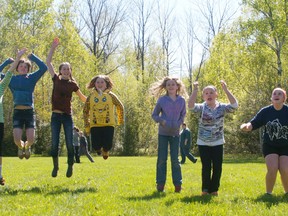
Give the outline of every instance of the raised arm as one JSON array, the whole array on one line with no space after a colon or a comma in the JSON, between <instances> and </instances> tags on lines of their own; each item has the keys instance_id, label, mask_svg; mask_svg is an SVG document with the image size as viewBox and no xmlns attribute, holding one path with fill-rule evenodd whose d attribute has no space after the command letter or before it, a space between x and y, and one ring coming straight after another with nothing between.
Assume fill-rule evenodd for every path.
<instances>
[{"instance_id":1,"label":"raised arm","mask_svg":"<svg viewBox=\"0 0 288 216\"><path fill-rule=\"evenodd\" d=\"M228 90L227 85L225 82L225 81L221 80L221 82L220 80L222 88L227 96L230 103L231 104L236 104L238 107L238 103L236 99L232 93Z\"/></svg>"},{"instance_id":2,"label":"raised arm","mask_svg":"<svg viewBox=\"0 0 288 216\"><path fill-rule=\"evenodd\" d=\"M59 44L59 38L54 38L54 39L51 46L49 53L46 60L46 63L48 67L49 72L52 78L54 77L55 73L55 72L52 62L52 58L54 53L56 49Z\"/></svg>"},{"instance_id":3,"label":"raised arm","mask_svg":"<svg viewBox=\"0 0 288 216\"><path fill-rule=\"evenodd\" d=\"M193 91L189 99L188 103L188 107L189 109L193 109L195 105L197 97L198 89L199 89L198 85L199 85L197 81L193 83Z\"/></svg>"},{"instance_id":4,"label":"raised arm","mask_svg":"<svg viewBox=\"0 0 288 216\"><path fill-rule=\"evenodd\" d=\"M14 62L14 59L13 58L9 58L5 60L0 66L0 71L1 73L3 69L8 65Z\"/></svg>"},{"instance_id":5,"label":"raised arm","mask_svg":"<svg viewBox=\"0 0 288 216\"><path fill-rule=\"evenodd\" d=\"M24 53L27 51L27 48L22 48L24 49L18 50L17 55L15 60L8 70L8 71L13 72L16 68L19 62L19 61Z\"/></svg>"}]
</instances>

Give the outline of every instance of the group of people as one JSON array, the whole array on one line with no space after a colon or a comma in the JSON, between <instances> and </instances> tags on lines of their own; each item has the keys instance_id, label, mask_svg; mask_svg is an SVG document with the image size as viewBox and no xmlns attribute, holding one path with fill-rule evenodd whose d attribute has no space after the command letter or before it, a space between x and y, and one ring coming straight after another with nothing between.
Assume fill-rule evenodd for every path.
<instances>
[{"instance_id":1,"label":"group of people","mask_svg":"<svg viewBox=\"0 0 288 216\"><path fill-rule=\"evenodd\" d=\"M27 52L26 48L19 50L15 59L9 58L0 65L0 73L7 65L12 64L6 73L1 75L0 88L0 185L5 185L5 180L2 175L2 166L4 126L3 95L8 85L13 95L13 133L14 141L18 149L18 157L29 159L31 154L31 146L34 142L35 136L35 121L34 98L33 92L37 82L48 69L53 82L52 99L51 132L52 141L51 148L51 154L53 162L52 177L57 177L59 169L59 145L61 128L63 124L67 154L67 161L68 167L65 175L69 178L73 175L73 162L80 163L80 151L84 152L91 162L95 162L88 151L87 140L83 132L74 126L71 105L72 93L74 92L84 104L83 114L85 133L90 136L92 148L106 160L112 147L115 126L124 123L124 108L122 103L112 91L113 83L109 76L103 75L97 75L87 84L87 88L92 90L88 97L83 94L72 74L72 68L69 62L60 63L58 74L54 68L52 62L53 55L60 42L56 37L52 43L49 53L46 60L46 64L33 53L28 55L28 60L20 58ZM163 79L153 84L150 89L152 95L158 98L157 102L152 114L154 121L159 124L158 131L158 148L156 172L157 191L163 192L165 187L167 170L168 147L170 144L170 152L173 183L175 187L175 192L180 192L182 188L182 181L181 164L185 163L186 155L194 164L198 160L189 152L191 145L191 134L184 120L186 115L186 99L187 93L184 85L179 78L165 77ZM210 85L203 88L202 95L204 102L196 103L199 86L198 82L193 82L193 91L188 101L188 109L199 117L197 141L202 167L202 195L218 195L222 171L224 136L224 118L226 114L234 112L238 107L238 103L234 95L229 91L225 82L221 80L221 85L230 103L222 103L217 100L218 92L215 86ZM288 193L288 107L285 103L287 98L286 91L280 88L275 88L272 93L271 100L272 104L263 108L247 123L241 124L240 129L244 131L251 131L264 126L263 141L263 153L267 167L266 180L266 194L272 194L278 171L280 172L281 178L285 193ZM35 62L38 67L37 71L30 73L31 61ZM180 142L182 160L180 164L178 159L179 149ZM26 140L22 140L22 134L25 127ZM13 75L15 69L18 73ZM179 131L182 124L182 132Z\"/></svg>"},{"instance_id":2,"label":"group of people","mask_svg":"<svg viewBox=\"0 0 288 216\"><path fill-rule=\"evenodd\" d=\"M158 98L157 102L152 114L152 117L158 125L158 153L156 169L156 182L158 192L163 192L165 188L167 169L168 148L170 145L170 152L172 175L172 179L176 192L182 191L182 179L181 166L178 161L179 145L180 138L181 155L184 155L181 162L186 163L183 159L186 155L192 162L196 162L194 156L189 151L190 146L183 148L190 141L191 137L187 137L186 126L184 120L186 113L186 103L185 98L187 95L184 85L179 78L165 77L165 78L152 84L150 89L152 95ZM193 83L193 90L191 95L188 100L188 109L198 116L198 133L196 142L198 147L202 166L201 178L202 178L201 194L218 196L218 192L222 173L224 136L224 118L226 114L235 112L238 107L238 102L234 95L229 91L225 82L221 79L220 84L228 99L229 103L223 103L218 101L218 92L215 86L209 85L203 88L202 93L203 103L196 103L197 96L199 89L199 85L197 81ZM263 139L263 153L267 167L266 180L266 194L271 195L275 184L278 171L280 172L283 187L286 195L288 192L288 107L285 103L287 98L286 91L281 88L275 88L272 93L271 100L272 104L263 108L252 118L250 122L242 124L239 128L243 131L252 131L264 126ZM183 129L179 136L179 130L182 124Z\"/></svg>"},{"instance_id":3,"label":"group of people","mask_svg":"<svg viewBox=\"0 0 288 216\"><path fill-rule=\"evenodd\" d=\"M28 49L24 48L17 52L17 56L15 60L12 58L7 59L0 67L0 73L8 65L13 63L6 73L1 75L0 90L0 184L4 186L5 180L2 174L2 163L4 126L3 97L4 91L8 85L13 95L13 132L14 142L18 148L18 157L29 159L31 154L31 146L34 142L35 136L35 121L34 98L33 93L38 80L43 76L48 69L52 79L53 84L52 95L51 136L52 140L51 149L51 154L53 161L52 177L56 177L59 169L59 146L61 127L63 124L67 154L67 161L68 167L65 175L69 178L73 175L74 154L73 137L73 130L74 126L71 103L73 91L84 104L83 114L86 134L90 136L93 149L106 160L112 147L112 142L114 134L114 127L124 122L124 108L122 103L112 91L113 83L109 77L105 75L97 75L88 83L87 88L92 90L88 98L82 93L76 81L72 75L72 68L69 62L64 62L60 64L58 73L56 72L52 63L53 54L60 43L59 39L55 38L52 43L51 47L46 60L46 64L33 53L29 54L27 59L20 59ZM88 142L82 131L79 131L79 142ZM30 73L31 65L31 60L38 66L38 70ZM21 139L24 128L26 133L26 140ZM114 112L115 106L117 111L117 120ZM80 162L80 158L76 158L76 162ZM89 154L87 148L85 151ZM17 73L13 74L16 69Z\"/></svg>"}]
</instances>

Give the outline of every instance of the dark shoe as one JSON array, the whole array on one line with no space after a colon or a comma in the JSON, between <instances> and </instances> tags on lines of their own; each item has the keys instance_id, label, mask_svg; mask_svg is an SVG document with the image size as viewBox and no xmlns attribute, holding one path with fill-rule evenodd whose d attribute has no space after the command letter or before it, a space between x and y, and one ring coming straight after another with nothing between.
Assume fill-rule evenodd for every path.
<instances>
[{"instance_id":1,"label":"dark shoe","mask_svg":"<svg viewBox=\"0 0 288 216\"><path fill-rule=\"evenodd\" d=\"M25 158L24 157L24 148L22 147L23 148L18 147L18 157L21 159Z\"/></svg>"},{"instance_id":2,"label":"dark shoe","mask_svg":"<svg viewBox=\"0 0 288 216\"><path fill-rule=\"evenodd\" d=\"M195 163L197 162L197 158L195 158L195 160L194 158L192 162Z\"/></svg>"},{"instance_id":3,"label":"dark shoe","mask_svg":"<svg viewBox=\"0 0 288 216\"><path fill-rule=\"evenodd\" d=\"M27 147L29 148L25 148L25 158L28 159L30 158L31 152L31 147Z\"/></svg>"},{"instance_id":4,"label":"dark shoe","mask_svg":"<svg viewBox=\"0 0 288 216\"><path fill-rule=\"evenodd\" d=\"M68 168L66 173L66 177L70 178L72 176L73 172L73 165L68 165Z\"/></svg>"},{"instance_id":5,"label":"dark shoe","mask_svg":"<svg viewBox=\"0 0 288 216\"><path fill-rule=\"evenodd\" d=\"M0 178L0 185L4 186L5 184L5 180L2 176L2 178Z\"/></svg>"},{"instance_id":6,"label":"dark shoe","mask_svg":"<svg viewBox=\"0 0 288 216\"><path fill-rule=\"evenodd\" d=\"M160 192L164 192L164 185L157 185L157 191Z\"/></svg>"},{"instance_id":7,"label":"dark shoe","mask_svg":"<svg viewBox=\"0 0 288 216\"><path fill-rule=\"evenodd\" d=\"M53 158L53 163L54 169L53 167L52 174L51 173L52 177L57 177L57 175L59 168L59 161L58 157L53 157L52 160Z\"/></svg>"},{"instance_id":8,"label":"dark shoe","mask_svg":"<svg viewBox=\"0 0 288 216\"><path fill-rule=\"evenodd\" d=\"M182 189L181 185L177 186L175 186L175 191L176 193L180 193Z\"/></svg>"}]
</instances>

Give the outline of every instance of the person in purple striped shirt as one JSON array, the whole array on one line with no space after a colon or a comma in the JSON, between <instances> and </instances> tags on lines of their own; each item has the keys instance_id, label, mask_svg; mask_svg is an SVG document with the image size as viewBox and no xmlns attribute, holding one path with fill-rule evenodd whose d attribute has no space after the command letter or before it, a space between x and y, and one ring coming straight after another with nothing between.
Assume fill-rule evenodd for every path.
<instances>
[{"instance_id":1,"label":"person in purple striped shirt","mask_svg":"<svg viewBox=\"0 0 288 216\"><path fill-rule=\"evenodd\" d=\"M176 193L181 191L182 180L181 167L178 160L179 146L179 137L180 127L184 121L186 113L186 103L184 98L187 94L184 85L180 79L168 77L164 77L163 79L153 84L150 89L152 95L158 98L156 105L152 114L153 120L157 123L159 123L158 132L158 152L156 174L156 180L157 188L158 192L163 192L165 187L167 170L168 145L170 145L170 152L172 172L172 178Z\"/></svg>"}]
</instances>

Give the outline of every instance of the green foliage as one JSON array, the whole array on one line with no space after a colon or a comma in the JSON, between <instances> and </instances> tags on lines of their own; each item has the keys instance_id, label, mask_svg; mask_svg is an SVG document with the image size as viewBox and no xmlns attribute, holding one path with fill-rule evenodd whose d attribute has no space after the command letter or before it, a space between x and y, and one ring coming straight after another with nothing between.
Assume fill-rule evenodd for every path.
<instances>
[{"instance_id":1,"label":"green foliage","mask_svg":"<svg viewBox=\"0 0 288 216\"><path fill-rule=\"evenodd\" d=\"M4 177L6 178L6 185L0 187L0 210L2 216L19 215L25 213L25 215L108 215L152 215L221 215L225 216L244 215L250 216L259 215L286 215L288 198L284 195L279 174L274 189L274 195L270 197L265 196L265 174L266 170L263 158L252 155L246 155L242 157L234 155L227 155L224 160L221 184L218 197L209 196L201 197L201 163L192 164L188 163L182 166L183 186L181 193L174 193L174 188L171 178L171 168L167 165L167 182L165 188L166 193L158 193L155 186L156 166L156 157L109 157L108 161L100 157L94 157L96 163L90 163L86 157L81 157L81 164L74 164L74 172L72 178L66 178L65 174L67 168L66 157L60 157L59 163L60 167L57 178L51 178L52 164L52 159L47 157L32 157L28 160L21 161L17 158L7 157L3 158Z\"/></svg>"}]
</instances>

